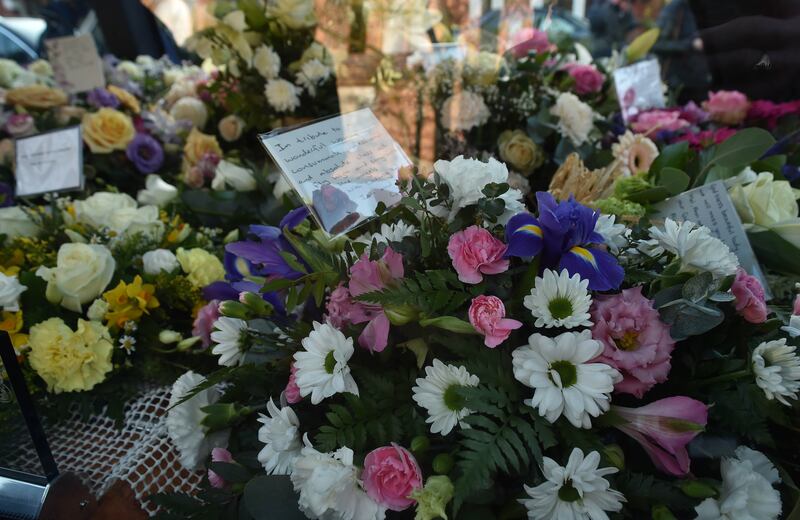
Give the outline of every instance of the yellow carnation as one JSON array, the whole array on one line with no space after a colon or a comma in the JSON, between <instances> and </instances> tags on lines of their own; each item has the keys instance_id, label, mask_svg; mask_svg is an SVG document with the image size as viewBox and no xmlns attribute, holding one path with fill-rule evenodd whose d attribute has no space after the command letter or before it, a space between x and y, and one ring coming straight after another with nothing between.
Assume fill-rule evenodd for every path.
<instances>
[{"instance_id":1,"label":"yellow carnation","mask_svg":"<svg viewBox=\"0 0 800 520\"><path fill-rule=\"evenodd\" d=\"M108 309L104 316L109 327L123 328L127 321L137 321L145 314L149 314L149 310L159 307L159 302L154 295L155 287L151 284L143 284L142 278L138 274L130 284L120 281L115 288L104 293L103 298L108 304Z\"/></svg>"},{"instance_id":2,"label":"yellow carnation","mask_svg":"<svg viewBox=\"0 0 800 520\"><path fill-rule=\"evenodd\" d=\"M177 259L190 282L197 287L204 287L216 281L224 280L225 271L221 261L217 257L202 249L198 248L189 249L179 248L176 255Z\"/></svg>"},{"instance_id":3,"label":"yellow carnation","mask_svg":"<svg viewBox=\"0 0 800 520\"><path fill-rule=\"evenodd\" d=\"M184 172L193 166L208 153L212 153L222 157L222 150L215 136L202 133L193 127L187 139L184 148L184 155L183 160Z\"/></svg>"},{"instance_id":4,"label":"yellow carnation","mask_svg":"<svg viewBox=\"0 0 800 520\"><path fill-rule=\"evenodd\" d=\"M113 345L107 328L96 322L78 320L77 330L73 331L59 318L52 318L31 327L29 340L30 352L28 356L31 365L47 384L49 390L56 393L88 390L103 381L112 368L111 360Z\"/></svg>"},{"instance_id":5,"label":"yellow carnation","mask_svg":"<svg viewBox=\"0 0 800 520\"><path fill-rule=\"evenodd\" d=\"M107 90L116 96L120 100L121 104L131 110L133 113L138 114L141 110L140 102L134 95L123 89L114 85L108 85Z\"/></svg>"},{"instance_id":6,"label":"yellow carnation","mask_svg":"<svg viewBox=\"0 0 800 520\"><path fill-rule=\"evenodd\" d=\"M9 105L19 105L27 108L42 109L46 109L67 104L68 100L67 94L60 89L48 87L44 85L35 84L16 88L9 90L6 95L6 103Z\"/></svg>"},{"instance_id":7,"label":"yellow carnation","mask_svg":"<svg viewBox=\"0 0 800 520\"><path fill-rule=\"evenodd\" d=\"M115 109L104 107L93 113L88 113L83 116L82 123L83 138L93 153L102 154L110 153L115 150L124 150L136 134L133 123L129 116Z\"/></svg>"}]
</instances>

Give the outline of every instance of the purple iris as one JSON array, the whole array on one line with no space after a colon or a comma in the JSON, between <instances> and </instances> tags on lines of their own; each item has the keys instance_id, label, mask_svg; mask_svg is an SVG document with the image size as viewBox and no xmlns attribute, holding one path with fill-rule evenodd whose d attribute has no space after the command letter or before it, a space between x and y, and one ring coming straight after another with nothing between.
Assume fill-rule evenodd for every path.
<instances>
[{"instance_id":1,"label":"purple iris","mask_svg":"<svg viewBox=\"0 0 800 520\"><path fill-rule=\"evenodd\" d=\"M14 191L12 186L9 184L4 182L0 182L0 208L12 206L14 203L14 199L13 195Z\"/></svg>"},{"instance_id":2,"label":"purple iris","mask_svg":"<svg viewBox=\"0 0 800 520\"><path fill-rule=\"evenodd\" d=\"M145 133L137 133L133 140L128 145L126 152L128 159L133 162L138 171L143 174L149 174L158 171L163 164L164 160L164 152L161 145L156 139Z\"/></svg>"},{"instance_id":3,"label":"purple iris","mask_svg":"<svg viewBox=\"0 0 800 520\"><path fill-rule=\"evenodd\" d=\"M558 202L548 193L539 191L536 195L539 211L539 218L524 212L511 218L506 227L506 240L508 244L507 256L526 257L540 255L540 267L561 270L565 269L571 274L577 273L583 278L589 280L589 290L605 291L618 288L623 280L625 272L614 257L601 247L604 243L604 238L594 230L600 213L578 203L571 196L568 201Z\"/></svg>"},{"instance_id":4,"label":"purple iris","mask_svg":"<svg viewBox=\"0 0 800 520\"><path fill-rule=\"evenodd\" d=\"M87 95L87 102L91 105L97 108L108 107L113 108L117 108L120 106L121 102L119 98L105 88L100 87L91 90Z\"/></svg>"}]
</instances>

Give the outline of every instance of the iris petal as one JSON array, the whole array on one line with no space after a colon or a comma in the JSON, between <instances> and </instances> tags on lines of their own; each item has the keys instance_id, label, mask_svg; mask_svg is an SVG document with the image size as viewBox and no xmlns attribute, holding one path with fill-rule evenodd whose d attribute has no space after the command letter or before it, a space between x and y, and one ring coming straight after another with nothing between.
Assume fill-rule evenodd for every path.
<instances>
[{"instance_id":1,"label":"iris petal","mask_svg":"<svg viewBox=\"0 0 800 520\"><path fill-rule=\"evenodd\" d=\"M535 256L541 251L543 244L543 231L535 217L527 213L521 213L511 218L508 223L506 229L506 239L508 246L505 256L528 257Z\"/></svg>"},{"instance_id":2,"label":"iris petal","mask_svg":"<svg viewBox=\"0 0 800 520\"><path fill-rule=\"evenodd\" d=\"M613 256L604 250L590 247L574 246L561 258L559 268L565 269L571 274L579 274L581 278L589 280L589 290L605 291L619 288L624 276L624 271Z\"/></svg>"}]
</instances>

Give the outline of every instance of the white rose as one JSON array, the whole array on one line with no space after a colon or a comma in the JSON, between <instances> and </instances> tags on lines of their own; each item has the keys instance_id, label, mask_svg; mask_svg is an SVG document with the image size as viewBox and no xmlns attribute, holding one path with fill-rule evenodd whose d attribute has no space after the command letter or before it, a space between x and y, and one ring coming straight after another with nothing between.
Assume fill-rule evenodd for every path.
<instances>
[{"instance_id":1,"label":"white rose","mask_svg":"<svg viewBox=\"0 0 800 520\"><path fill-rule=\"evenodd\" d=\"M267 16L275 18L281 23L292 29L301 29L311 27L316 24L316 17L314 11L314 0L268 0L266 12Z\"/></svg>"},{"instance_id":2,"label":"white rose","mask_svg":"<svg viewBox=\"0 0 800 520\"><path fill-rule=\"evenodd\" d=\"M247 25L244 12L240 10L235 10L230 12L223 17L222 22L235 30L239 32L243 32L247 29Z\"/></svg>"},{"instance_id":3,"label":"white rose","mask_svg":"<svg viewBox=\"0 0 800 520\"><path fill-rule=\"evenodd\" d=\"M127 208L113 212L106 226L113 231L120 237L128 237L136 234L140 234L147 238L157 242L160 241L163 236L165 226L159 217L159 209L155 206L148 205L137 208Z\"/></svg>"},{"instance_id":4,"label":"white rose","mask_svg":"<svg viewBox=\"0 0 800 520\"><path fill-rule=\"evenodd\" d=\"M302 90L286 80L282 79L271 79L266 83L264 92L268 102L276 111L283 112L291 112L300 106L300 102L299 95Z\"/></svg>"},{"instance_id":5,"label":"white rose","mask_svg":"<svg viewBox=\"0 0 800 520\"><path fill-rule=\"evenodd\" d=\"M261 45L255 52L253 59L253 67L257 70L260 75L266 79L272 79L277 77L280 71L281 63L280 56L270 47L266 45Z\"/></svg>"},{"instance_id":6,"label":"white rose","mask_svg":"<svg viewBox=\"0 0 800 520\"><path fill-rule=\"evenodd\" d=\"M242 192L255 190L257 185L255 178L252 171L228 161L222 160L217 166L214 178L211 185L212 189L218 191L223 191L227 184L236 191Z\"/></svg>"},{"instance_id":7,"label":"white rose","mask_svg":"<svg viewBox=\"0 0 800 520\"><path fill-rule=\"evenodd\" d=\"M96 298L90 306L87 311L87 318L91 321L101 321L109 309L109 303L101 298Z\"/></svg>"},{"instance_id":8,"label":"white rose","mask_svg":"<svg viewBox=\"0 0 800 520\"><path fill-rule=\"evenodd\" d=\"M227 142L234 142L240 138L244 129L246 123L242 118L234 114L229 114L220 120L218 124L218 130L221 137Z\"/></svg>"},{"instance_id":9,"label":"white rose","mask_svg":"<svg viewBox=\"0 0 800 520\"><path fill-rule=\"evenodd\" d=\"M107 192L98 192L83 200L75 201L73 205L75 220L79 223L85 224L97 229L109 227L109 222L115 212L128 210L137 208L137 203L133 198L126 194Z\"/></svg>"},{"instance_id":10,"label":"white rose","mask_svg":"<svg viewBox=\"0 0 800 520\"><path fill-rule=\"evenodd\" d=\"M149 275L156 275L163 271L170 273L179 268L179 263L174 253L166 249L155 249L144 254L142 258L144 272Z\"/></svg>"},{"instance_id":11,"label":"white rose","mask_svg":"<svg viewBox=\"0 0 800 520\"><path fill-rule=\"evenodd\" d=\"M10 206L12 207L0 208L0 234L6 235L7 242L19 236L34 236L38 235L40 228L38 224L32 220L28 213L18 206Z\"/></svg>"},{"instance_id":12,"label":"white rose","mask_svg":"<svg viewBox=\"0 0 800 520\"><path fill-rule=\"evenodd\" d=\"M60 304L64 307L75 312L81 312L81 305L99 296L107 287L113 276L116 265L110 251L104 245L90 244L67 243L62 245L59 249L55 268L40 267L35 274L48 282L46 296L51 303Z\"/></svg>"},{"instance_id":13,"label":"white rose","mask_svg":"<svg viewBox=\"0 0 800 520\"><path fill-rule=\"evenodd\" d=\"M163 180L161 177L155 174L150 174L146 176L145 189L141 190L137 193L137 199L140 204L147 205L154 205L160 207L164 206L176 198L178 194L177 188Z\"/></svg>"},{"instance_id":14,"label":"white rose","mask_svg":"<svg viewBox=\"0 0 800 520\"><path fill-rule=\"evenodd\" d=\"M206 123L208 116L208 112L204 103L195 97L183 97L174 103L169 112L172 117L176 120L186 120L191 122L191 124L199 129L203 129Z\"/></svg>"},{"instance_id":15,"label":"white rose","mask_svg":"<svg viewBox=\"0 0 800 520\"><path fill-rule=\"evenodd\" d=\"M575 95L569 92L563 92L558 97L554 106L550 108L550 113L559 118L558 127L559 133L564 137L568 138L575 146L579 146L588 140L589 134L594 126L594 113L591 106L583 102Z\"/></svg>"},{"instance_id":16,"label":"white rose","mask_svg":"<svg viewBox=\"0 0 800 520\"><path fill-rule=\"evenodd\" d=\"M798 218L798 207L795 194L793 189L788 181L775 181L772 172L760 172L755 181L744 186L737 185L730 189L730 194L742 222L746 224L754 224L770 228L776 224Z\"/></svg>"},{"instance_id":17,"label":"white rose","mask_svg":"<svg viewBox=\"0 0 800 520\"><path fill-rule=\"evenodd\" d=\"M0 272L0 308L5 311L11 312L15 312L19 311L19 296L28 288L21 284L16 276L8 276Z\"/></svg>"},{"instance_id":18,"label":"white rose","mask_svg":"<svg viewBox=\"0 0 800 520\"><path fill-rule=\"evenodd\" d=\"M443 104L441 117L444 128L452 132L463 131L467 131L475 127L485 124L489 119L491 115L482 97L478 94L467 91L463 91L454 94L447 99Z\"/></svg>"}]
</instances>

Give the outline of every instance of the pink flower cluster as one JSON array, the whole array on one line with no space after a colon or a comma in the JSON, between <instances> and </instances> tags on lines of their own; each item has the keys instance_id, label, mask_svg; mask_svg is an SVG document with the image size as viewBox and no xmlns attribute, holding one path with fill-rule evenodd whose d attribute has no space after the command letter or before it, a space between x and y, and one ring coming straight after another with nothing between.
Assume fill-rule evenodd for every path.
<instances>
[{"instance_id":1,"label":"pink flower cluster","mask_svg":"<svg viewBox=\"0 0 800 520\"><path fill-rule=\"evenodd\" d=\"M363 485L366 492L377 503L393 511L402 511L413 505L416 501L409 496L415 491L422 488L422 473L416 460L408 450L395 444L372 450L365 458L362 475Z\"/></svg>"},{"instance_id":2,"label":"pink flower cluster","mask_svg":"<svg viewBox=\"0 0 800 520\"><path fill-rule=\"evenodd\" d=\"M690 122L682 118L679 110L675 110L655 109L638 114L631 122L631 127L635 132L647 135L654 134L663 131L669 131L673 132L690 126Z\"/></svg>"},{"instance_id":3,"label":"pink flower cluster","mask_svg":"<svg viewBox=\"0 0 800 520\"><path fill-rule=\"evenodd\" d=\"M708 112L711 120L715 122L727 125L734 126L741 124L744 120L748 113L750 103L746 95L737 91L728 91L722 90L716 92L710 93L707 101L703 102L703 109Z\"/></svg>"},{"instance_id":4,"label":"pink flower cluster","mask_svg":"<svg viewBox=\"0 0 800 520\"><path fill-rule=\"evenodd\" d=\"M767 318L767 309L764 290L759 280L754 276L749 275L740 267L737 271L735 279L732 285L731 290L736 299L735 304L736 311L748 322L758 324L765 322Z\"/></svg>"},{"instance_id":5,"label":"pink flower cluster","mask_svg":"<svg viewBox=\"0 0 800 520\"><path fill-rule=\"evenodd\" d=\"M530 27L525 27L516 32L512 37L510 52L517 58L521 58L527 56L530 51L534 51L537 53L547 52L556 48L549 40L546 32Z\"/></svg>"},{"instance_id":6,"label":"pink flower cluster","mask_svg":"<svg viewBox=\"0 0 800 520\"><path fill-rule=\"evenodd\" d=\"M585 95L598 92L602 89L605 79L602 73L593 65L586 65L572 62L567 64L562 68L572 77L575 82L574 89L577 94L581 95Z\"/></svg>"},{"instance_id":7,"label":"pink flower cluster","mask_svg":"<svg viewBox=\"0 0 800 520\"><path fill-rule=\"evenodd\" d=\"M471 284L480 283L483 279L483 275L499 274L506 271L509 266L509 260L504 257L507 247L502 241L496 238L488 231L478 226L473 225L452 235L449 241L447 250L460 281Z\"/></svg>"},{"instance_id":8,"label":"pink flower cluster","mask_svg":"<svg viewBox=\"0 0 800 520\"><path fill-rule=\"evenodd\" d=\"M673 142L687 141L692 148L700 150L721 143L737 133L737 130L729 127L723 127L713 130L706 130L698 132L689 132L675 138Z\"/></svg>"},{"instance_id":9,"label":"pink flower cluster","mask_svg":"<svg viewBox=\"0 0 800 520\"><path fill-rule=\"evenodd\" d=\"M800 114L800 100L781 103L776 103L766 100L757 100L751 102L747 115L747 120L762 120L766 121L767 127L771 129L775 127L779 119L787 115L796 114Z\"/></svg>"},{"instance_id":10,"label":"pink flower cluster","mask_svg":"<svg viewBox=\"0 0 800 520\"><path fill-rule=\"evenodd\" d=\"M653 308L651 301L642 295L640 287L634 287L613 295L596 297L590 311L593 323L592 336L604 345L604 350L595 360L617 368L623 376L623 380L615 385L615 391L630 394L640 398L654 385L666 380L671 367L670 361L675 342L670 335L669 327L660 320L658 312Z\"/></svg>"},{"instance_id":11,"label":"pink flower cluster","mask_svg":"<svg viewBox=\"0 0 800 520\"><path fill-rule=\"evenodd\" d=\"M485 336L485 345L490 348L495 348L509 337L511 331L520 328L523 324L516 320L505 318L505 308L501 299L495 296L479 295L472 300L468 314L470 322L479 333Z\"/></svg>"}]
</instances>

